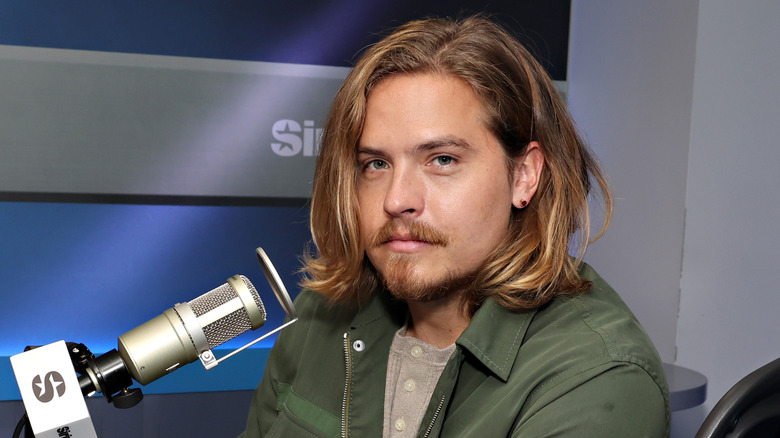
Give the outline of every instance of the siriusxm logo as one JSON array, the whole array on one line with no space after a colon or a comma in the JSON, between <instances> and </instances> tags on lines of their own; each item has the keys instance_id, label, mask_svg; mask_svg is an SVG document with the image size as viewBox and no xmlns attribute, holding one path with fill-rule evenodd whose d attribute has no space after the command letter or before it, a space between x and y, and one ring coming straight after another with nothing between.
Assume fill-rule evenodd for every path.
<instances>
[{"instance_id":1,"label":"siriusxm logo","mask_svg":"<svg viewBox=\"0 0 780 438\"><path fill-rule=\"evenodd\" d=\"M39 375L35 376L32 382L33 392L35 396L40 402L45 403L51 402L56 397L62 397L66 389L63 377L56 371L52 371L43 376Z\"/></svg>"},{"instance_id":2,"label":"siriusxm logo","mask_svg":"<svg viewBox=\"0 0 780 438\"><path fill-rule=\"evenodd\" d=\"M305 120L302 127L300 123L294 120L287 119L283 119L275 122L272 127L272 135L277 142L272 142L271 147L275 154L284 157L289 157L301 154L306 157L313 157L317 155L319 151L321 139L322 129L314 127L314 121L310 120Z\"/></svg>"}]
</instances>

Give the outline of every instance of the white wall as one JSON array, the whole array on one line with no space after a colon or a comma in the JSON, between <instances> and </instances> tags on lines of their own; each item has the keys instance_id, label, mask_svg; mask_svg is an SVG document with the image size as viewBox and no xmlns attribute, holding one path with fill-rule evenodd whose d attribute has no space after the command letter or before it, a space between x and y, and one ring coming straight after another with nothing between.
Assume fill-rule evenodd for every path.
<instances>
[{"instance_id":1,"label":"white wall","mask_svg":"<svg viewBox=\"0 0 780 438\"><path fill-rule=\"evenodd\" d=\"M569 104L576 122L601 160L614 187L615 203L613 221L606 235L590 247L586 258L621 295L635 313L655 343L664 362L674 362L683 242L686 174L687 170L696 33L697 0L663 0L638 2L618 0L573 1L569 72Z\"/></svg>"},{"instance_id":2,"label":"white wall","mask_svg":"<svg viewBox=\"0 0 780 438\"><path fill-rule=\"evenodd\" d=\"M780 283L773 278L780 267L775 255L780 249L780 29L780 2L769 0L700 0L624 2L619 0L573 1L568 96L573 114L610 174L617 199L614 223L605 238L593 245L587 258L622 294L656 343L663 359L704 373L710 381L705 405L676 414L677 429L672 436L692 436L705 416L723 394L745 374L780 356Z\"/></svg>"}]
</instances>

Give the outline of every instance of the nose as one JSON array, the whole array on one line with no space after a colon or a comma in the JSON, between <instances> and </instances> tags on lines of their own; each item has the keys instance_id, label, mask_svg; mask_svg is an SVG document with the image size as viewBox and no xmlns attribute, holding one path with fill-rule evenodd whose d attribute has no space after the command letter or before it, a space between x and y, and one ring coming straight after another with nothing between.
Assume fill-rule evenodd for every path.
<instances>
[{"instance_id":1,"label":"nose","mask_svg":"<svg viewBox=\"0 0 780 438\"><path fill-rule=\"evenodd\" d=\"M424 183L414 170L401 166L397 166L394 170L386 191L383 207L386 213L392 217L405 217L416 218L423 212L425 201L425 188Z\"/></svg>"}]
</instances>

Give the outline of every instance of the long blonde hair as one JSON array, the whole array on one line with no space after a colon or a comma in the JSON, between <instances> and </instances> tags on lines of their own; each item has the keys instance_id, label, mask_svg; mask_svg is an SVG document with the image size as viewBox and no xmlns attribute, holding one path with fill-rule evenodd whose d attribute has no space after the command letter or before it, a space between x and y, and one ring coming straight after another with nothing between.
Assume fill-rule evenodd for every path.
<instances>
[{"instance_id":1,"label":"long blonde hair","mask_svg":"<svg viewBox=\"0 0 780 438\"><path fill-rule=\"evenodd\" d=\"M600 234L605 230L611 215L612 201L608 186L594 156L578 134L564 102L543 68L521 44L495 23L480 17L470 17L462 20L432 19L410 22L400 27L364 53L338 92L323 133L322 145L316 166L311 208L311 230L317 254L306 253L302 286L316 290L335 302L362 302L382 284L364 253L360 235L356 183L357 178L356 147L362 133L367 98L373 87L389 75L408 73L436 73L453 75L466 81L481 99L486 113L486 124L503 145L510 168L513 159L523 154L529 142L538 141L546 160L537 193L525 209L514 209L507 237L488 259L476 278L472 295L465 298L471 309L475 309L489 296L507 308L518 310L538 307L559 294L579 293L591 286L577 275L577 268L589 240L590 220L588 201L592 181L598 185L606 215Z\"/></svg>"}]
</instances>

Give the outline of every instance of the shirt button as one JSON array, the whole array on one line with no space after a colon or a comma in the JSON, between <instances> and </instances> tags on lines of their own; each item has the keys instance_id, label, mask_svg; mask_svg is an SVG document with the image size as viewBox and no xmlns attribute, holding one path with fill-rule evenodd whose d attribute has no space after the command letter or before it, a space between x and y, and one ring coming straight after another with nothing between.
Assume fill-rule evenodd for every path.
<instances>
[{"instance_id":1,"label":"shirt button","mask_svg":"<svg viewBox=\"0 0 780 438\"><path fill-rule=\"evenodd\" d=\"M422 356L423 354L423 349L419 346L414 346L411 350L411 354L416 358L418 358Z\"/></svg>"},{"instance_id":2,"label":"shirt button","mask_svg":"<svg viewBox=\"0 0 780 438\"><path fill-rule=\"evenodd\" d=\"M397 419L395 422L394 426L397 431L401 431L405 430L406 425L404 420L402 419Z\"/></svg>"},{"instance_id":3,"label":"shirt button","mask_svg":"<svg viewBox=\"0 0 780 438\"><path fill-rule=\"evenodd\" d=\"M409 392L411 392L415 390L416 388L416 384L414 380L412 379L408 379L408 380L404 382L404 389Z\"/></svg>"}]
</instances>

